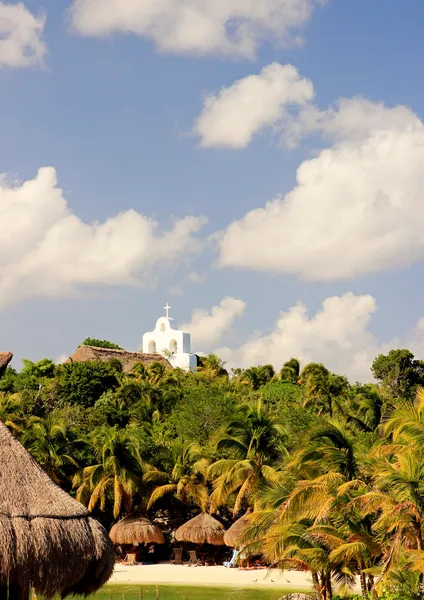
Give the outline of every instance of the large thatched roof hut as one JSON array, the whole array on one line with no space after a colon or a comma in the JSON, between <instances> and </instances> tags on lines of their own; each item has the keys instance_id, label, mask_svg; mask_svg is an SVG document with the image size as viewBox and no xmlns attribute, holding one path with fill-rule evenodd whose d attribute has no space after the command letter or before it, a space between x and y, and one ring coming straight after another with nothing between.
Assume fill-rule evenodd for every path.
<instances>
[{"instance_id":1,"label":"large thatched roof hut","mask_svg":"<svg viewBox=\"0 0 424 600\"><path fill-rule=\"evenodd\" d=\"M11 600L27 600L30 588L49 599L57 594L64 596L72 593L83 594L92 593L108 580L113 569L114 557L113 546L103 526L91 517L83 505L73 499L49 478L19 442L15 439L0 421L0 597L4 595Z\"/></svg>"},{"instance_id":2,"label":"large thatched roof hut","mask_svg":"<svg viewBox=\"0 0 424 600\"><path fill-rule=\"evenodd\" d=\"M176 540L182 542L190 542L196 544L201 544L224 545L224 539L225 529L221 523L207 513L201 513L178 528L175 534Z\"/></svg>"},{"instance_id":3,"label":"large thatched roof hut","mask_svg":"<svg viewBox=\"0 0 424 600\"><path fill-rule=\"evenodd\" d=\"M12 359L14 355L10 352L0 352L0 377L2 376L8 365Z\"/></svg>"},{"instance_id":4,"label":"large thatched roof hut","mask_svg":"<svg viewBox=\"0 0 424 600\"><path fill-rule=\"evenodd\" d=\"M165 540L161 529L147 518L139 515L132 514L125 517L113 526L110 532L110 537L115 544L129 544L152 543L163 544Z\"/></svg>"},{"instance_id":5,"label":"large thatched roof hut","mask_svg":"<svg viewBox=\"0 0 424 600\"><path fill-rule=\"evenodd\" d=\"M230 547L238 548L240 544L239 541L241 537L244 533L249 525L248 515L246 514L233 523L233 525L225 532L224 539L225 544Z\"/></svg>"},{"instance_id":6,"label":"large thatched roof hut","mask_svg":"<svg viewBox=\"0 0 424 600\"><path fill-rule=\"evenodd\" d=\"M66 362L87 362L98 361L105 362L113 359L117 359L122 363L123 371L127 373L131 372L131 370L135 363L140 362L147 367L156 362L163 364L166 369L171 370L172 367L168 360L160 354L147 354L139 352L129 352L124 350L100 348L82 345L76 351Z\"/></svg>"}]
</instances>

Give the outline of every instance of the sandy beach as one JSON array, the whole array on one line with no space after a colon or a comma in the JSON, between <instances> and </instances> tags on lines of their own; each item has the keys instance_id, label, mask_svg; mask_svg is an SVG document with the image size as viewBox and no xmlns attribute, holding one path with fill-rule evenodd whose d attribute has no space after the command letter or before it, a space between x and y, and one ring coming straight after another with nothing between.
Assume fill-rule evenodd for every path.
<instances>
[{"instance_id":1,"label":"sandy beach","mask_svg":"<svg viewBox=\"0 0 424 600\"><path fill-rule=\"evenodd\" d=\"M120 564L116 565L114 573L109 583L134 584L206 585L211 587L215 586L236 587L265 587L286 588L304 590L308 590L312 588L310 574L293 571L283 572L275 569L241 570L219 566L202 566L192 567L166 564L136 565L132 566Z\"/></svg>"}]
</instances>

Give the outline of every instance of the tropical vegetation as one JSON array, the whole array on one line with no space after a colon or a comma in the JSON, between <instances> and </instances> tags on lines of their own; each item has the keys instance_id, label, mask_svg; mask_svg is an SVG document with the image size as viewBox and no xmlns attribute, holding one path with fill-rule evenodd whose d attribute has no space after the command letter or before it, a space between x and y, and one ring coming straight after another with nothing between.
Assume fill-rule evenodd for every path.
<instances>
[{"instance_id":1,"label":"tropical vegetation","mask_svg":"<svg viewBox=\"0 0 424 600\"><path fill-rule=\"evenodd\" d=\"M241 541L247 552L283 569L297 569L310 572L319 600L327 600L351 593L353 582L359 577L362 597L401 598L405 600L424 599L424 363L407 350L393 350L377 357L370 367L370 384L356 383L318 363L302 365L294 357L276 370L270 364L229 371L217 355L201 357L196 374L165 368L163 364L135 364L130 373L124 373L120 361L57 364L45 358L35 363L25 359L21 372L9 367L0 381L0 418L56 483L83 503L108 527L127 514L138 511L171 526L201 511L209 511L228 526L247 511L249 524ZM115 343L87 338L84 342L116 349Z\"/></svg>"}]
</instances>

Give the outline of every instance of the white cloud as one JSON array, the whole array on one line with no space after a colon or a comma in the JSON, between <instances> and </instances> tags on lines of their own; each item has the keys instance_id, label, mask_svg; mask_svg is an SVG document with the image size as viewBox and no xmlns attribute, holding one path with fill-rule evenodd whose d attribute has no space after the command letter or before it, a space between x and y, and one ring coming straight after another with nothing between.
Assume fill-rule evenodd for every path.
<instances>
[{"instance_id":1,"label":"white cloud","mask_svg":"<svg viewBox=\"0 0 424 600\"><path fill-rule=\"evenodd\" d=\"M355 295L350 291L341 296L328 297L323 301L319 310L314 314L309 314L307 307L301 301L280 314L270 331L253 334L239 347L218 346L218 341L224 339L228 345L228 333L234 320L246 315L246 303L239 299L225 297L221 303L210 311L200 310L193 311L190 324L184 324L181 328L191 331L193 339L200 348L214 351L226 362L229 368L236 367L246 368L257 365L272 364L278 371L286 361L293 357L299 358L302 367L311 362L321 362L333 372L347 376L351 381L372 382L372 374L370 368L374 359L381 353L387 354L391 348L408 348L419 358L424 358L424 317L420 319L412 332L387 340L379 340L370 330L372 319L377 310L376 300L371 295Z\"/></svg>"},{"instance_id":2,"label":"white cloud","mask_svg":"<svg viewBox=\"0 0 424 600\"><path fill-rule=\"evenodd\" d=\"M183 296L183 290L182 286L176 285L170 285L168 289L168 293L172 296L176 297L180 297Z\"/></svg>"},{"instance_id":3,"label":"white cloud","mask_svg":"<svg viewBox=\"0 0 424 600\"><path fill-rule=\"evenodd\" d=\"M388 107L381 103L375 103L359 96L352 98L343 98L338 101L335 106L322 111L310 103L301 107L297 116L284 124L284 128L282 132L283 138L287 145L294 146L304 137L312 133L321 134L326 139L333 141L362 141L367 137L377 132L386 130L399 131L420 126L420 121L416 114L405 106Z\"/></svg>"},{"instance_id":4,"label":"white cloud","mask_svg":"<svg viewBox=\"0 0 424 600\"><path fill-rule=\"evenodd\" d=\"M0 0L0 67L7 67L16 68L41 66L47 51L47 48L43 40L43 35L45 20L44 16L35 17L22 3L13 4L7 3Z\"/></svg>"},{"instance_id":5,"label":"white cloud","mask_svg":"<svg viewBox=\"0 0 424 600\"><path fill-rule=\"evenodd\" d=\"M237 81L231 86L223 89L216 95L206 97L204 107L194 126L194 131L201 139L201 147L214 147L225 146L233 148L245 148L251 141L254 135L268 127L274 126L278 123L281 128L290 117L289 108L294 105L302 105L311 100L313 96L313 85L308 79L301 78L296 68L291 65L282 65L278 63L273 63L263 68L259 75L250 75Z\"/></svg>"},{"instance_id":6,"label":"white cloud","mask_svg":"<svg viewBox=\"0 0 424 600\"><path fill-rule=\"evenodd\" d=\"M356 277L388 269L407 266L424 259L424 214L423 210L424 170L424 126L417 116L405 107L392 109L357 98L340 102L337 108L317 114L295 134L303 135L305 130L318 130L335 139L333 147L320 151L317 157L302 163L297 172L297 186L283 198L277 198L262 208L255 209L231 224L221 237L219 265L225 267L238 267L297 275L308 280L332 280Z\"/></svg>"},{"instance_id":7,"label":"white cloud","mask_svg":"<svg viewBox=\"0 0 424 600\"><path fill-rule=\"evenodd\" d=\"M119 33L130 33L153 40L158 48L163 51L181 53L218 54L254 59L258 48L264 40L279 44L299 43L299 32L309 19L313 9L318 4L323 4L322 0L127 0L74 0L70 12L74 29L82 35L99 37Z\"/></svg>"},{"instance_id":8,"label":"white cloud","mask_svg":"<svg viewBox=\"0 0 424 600\"><path fill-rule=\"evenodd\" d=\"M334 372L346 375L353 381L372 381L370 367L374 358L380 353L399 346L399 341L394 339L383 344L378 341L368 328L373 315L377 309L376 300L368 295L357 296L350 292L340 297L332 297L325 299L319 311L311 317L305 305L301 303L280 314L271 333L254 336L236 350L226 347L215 350L231 367L246 367L262 364L273 364L276 369L280 369L285 361L296 356L304 366L310 362L321 362ZM421 346L424 350L424 336L421 330Z\"/></svg>"},{"instance_id":9,"label":"white cloud","mask_svg":"<svg viewBox=\"0 0 424 600\"><path fill-rule=\"evenodd\" d=\"M62 192L57 186L55 168L42 168L35 179L19 184L10 184L3 175L0 179L0 221L2 225L0 236L0 308L23 299L33 297L63 297L75 294L81 285L116 285L131 286L151 283L161 270L174 267L201 249L201 244L195 235L204 223L204 218L188 217L175 221L170 231L159 231L157 223L133 210L123 212L99 224L86 224L69 210Z\"/></svg>"},{"instance_id":10,"label":"white cloud","mask_svg":"<svg viewBox=\"0 0 424 600\"><path fill-rule=\"evenodd\" d=\"M197 309L193 311L190 323L182 324L180 328L191 333L192 339L192 345L198 350L204 351L220 341L221 337L228 332L235 320L243 315L246 304L242 300L230 297L224 297L218 306L215 306L209 311L202 309Z\"/></svg>"},{"instance_id":11,"label":"white cloud","mask_svg":"<svg viewBox=\"0 0 424 600\"><path fill-rule=\"evenodd\" d=\"M194 271L190 272L187 278L187 280L191 283L195 283L200 284L205 282L206 280L206 276L207 275L198 273L198 272Z\"/></svg>"},{"instance_id":12,"label":"white cloud","mask_svg":"<svg viewBox=\"0 0 424 600\"><path fill-rule=\"evenodd\" d=\"M254 136L266 129L278 134L283 144L289 147L297 146L301 139L312 134L319 134L325 139L333 141L359 141L379 131L393 130L398 131L420 125L420 119L406 106L387 107L381 103L372 102L359 96L350 99L342 98L335 105L321 111L312 101L314 96L314 87L310 80L301 76L295 66L273 63L264 67L259 74L253 74L236 81L228 87L224 87L217 93L206 96L203 109L194 124L194 133L200 137L202 147L228 147L236 149L246 148L252 141Z\"/></svg>"}]
</instances>

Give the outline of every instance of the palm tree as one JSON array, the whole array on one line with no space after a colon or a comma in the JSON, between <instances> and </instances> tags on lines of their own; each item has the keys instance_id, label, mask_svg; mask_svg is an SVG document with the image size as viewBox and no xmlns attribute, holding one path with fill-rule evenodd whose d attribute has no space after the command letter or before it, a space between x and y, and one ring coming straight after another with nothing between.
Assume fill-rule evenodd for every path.
<instances>
[{"instance_id":1,"label":"palm tree","mask_svg":"<svg viewBox=\"0 0 424 600\"><path fill-rule=\"evenodd\" d=\"M149 467L143 460L140 453L140 446L139 431L129 428L121 430L115 427L109 427L105 426L94 432L92 441L98 460L97 464L86 467L75 475L73 485L77 490L76 497L92 511L98 504L103 512L109 499L113 504L113 514L116 519L121 513L123 507L128 514L132 510L136 494L142 492L142 476Z\"/></svg>"},{"instance_id":2,"label":"palm tree","mask_svg":"<svg viewBox=\"0 0 424 600\"><path fill-rule=\"evenodd\" d=\"M121 382L121 386L116 390L115 395L120 399L124 400L127 405L132 405L137 403L143 398L145 394L147 389L149 389L149 384L144 381L137 378L138 379L128 379Z\"/></svg>"},{"instance_id":3,"label":"palm tree","mask_svg":"<svg viewBox=\"0 0 424 600\"><path fill-rule=\"evenodd\" d=\"M418 388L416 404L406 401L394 410L381 427L381 431L392 437L392 443L377 445L369 454L368 467L373 489L352 501L360 507L363 518L372 516L375 521L372 528L375 536L382 541L385 552L382 562L382 568L375 587L380 590L391 581L401 578L401 572L406 569L420 574L416 581L415 593L419 596L424 574L424 454L423 448L424 434L424 391ZM401 585L411 584L411 578Z\"/></svg>"},{"instance_id":4,"label":"palm tree","mask_svg":"<svg viewBox=\"0 0 424 600\"><path fill-rule=\"evenodd\" d=\"M183 390L180 379L180 377L187 375L179 369L167 370L162 363L154 363L146 369L145 364L138 362L134 364L130 374L131 379L123 382L122 387L117 393L135 402L143 398L146 400L146 405L151 407L155 406L160 412L169 411L183 395Z\"/></svg>"},{"instance_id":5,"label":"palm tree","mask_svg":"<svg viewBox=\"0 0 424 600\"><path fill-rule=\"evenodd\" d=\"M148 366L146 373L146 379L148 383L154 386L158 385L166 376L168 374L168 370L164 364L159 362L155 362Z\"/></svg>"},{"instance_id":6,"label":"palm tree","mask_svg":"<svg viewBox=\"0 0 424 600\"><path fill-rule=\"evenodd\" d=\"M198 446L177 439L162 449L159 458L160 469L147 472L143 477L144 482L155 486L148 502L148 509L152 507L158 500L168 495L172 495L185 504L193 504L200 507L202 511L206 510L208 499L208 492L206 482L206 474L209 461L203 457Z\"/></svg>"},{"instance_id":7,"label":"palm tree","mask_svg":"<svg viewBox=\"0 0 424 600\"><path fill-rule=\"evenodd\" d=\"M277 483L270 486L262 494L262 508L250 517L252 524L246 533L243 541L253 553L261 552L269 562L274 563L283 568L292 568L311 572L319 598L327 599L332 597L332 583L345 590L353 586L356 574L361 575L363 597L368 597L369 588L363 570L375 567L381 554L380 547L373 537L371 530L371 519L363 518L357 506L352 505L351 499L367 491L366 485L359 480L349 481L340 473L330 472L310 480L297 480L290 491L290 480L287 476Z\"/></svg>"},{"instance_id":8,"label":"palm tree","mask_svg":"<svg viewBox=\"0 0 424 600\"><path fill-rule=\"evenodd\" d=\"M373 384L357 385L352 387L351 391L348 395L348 405L346 419L348 423L352 423L361 430L367 432L374 432L380 424L385 409L383 399L380 394L377 386Z\"/></svg>"},{"instance_id":9,"label":"palm tree","mask_svg":"<svg viewBox=\"0 0 424 600\"><path fill-rule=\"evenodd\" d=\"M243 501L247 500L250 504L255 502L256 491L266 482L276 480L278 476L275 466L287 452L283 442L286 431L281 425L266 415L259 401L255 409L247 409L240 420L231 422L227 427L224 435L218 442L217 446L218 450L228 450L235 454L237 458L219 460L210 466L208 473L208 478L214 480L214 490L211 495L211 508L214 512L218 507L224 504L232 494L237 493L234 505L234 515L240 511Z\"/></svg>"},{"instance_id":10,"label":"palm tree","mask_svg":"<svg viewBox=\"0 0 424 600\"><path fill-rule=\"evenodd\" d=\"M150 421L152 417L162 406L162 394L158 386L154 386L147 381L131 380L123 382L114 395L117 401L123 403L126 408L132 423Z\"/></svg>"},{"instance_id":11,"label":"palm tree","mask_svg":"<svg viewBox=\"0 0 424 600\"><path fill-rule=\"evenodd\" d=\"M251 367L242 372L240 378L240 382L249 385L255 391L272 380L275 375L274 369L272 365L260 365L262 366Z\"/></svg>"},{"instance_id":12,"label":"palm tree","mask_svg":"<svg viewBox=\"0 0 424 600\"><path fill-rule=\"evenodd\" d=\"M76 447L84 443L77 439L74 433L61 416L53 412L44 419L33 416L28 419L27 424L28 428L22 439L22 443L37 461L55 482L59 484L63 484L67 478L65 471L66 466L71 466L74 470L78 469L78 465L72 455Z\"/></svg>"},{"instance_id":13,"label":"palm tree","mask_svg":"<svg viewBox=\"0 0 424 600\"><path fill-rule=\"evenodd\" d=\"M135 362L131 369L130 376L139 382L146 382L153 386L156 386L170 374L169 369L161 362L157 361L151 363L147 368L144 363L140 362Z\"/></svg>"},{"instance_id":14,"label":"palm tree","mask_svg":"<svg viewBox=\"0 0 424 600\"><path fill-rule=\"evenodd\" d=\"M306 395L305 406L314 405L318 407L320 414L326 410L332 418L334 403L347 392L349 385L345 377L333 374L320 363L309 363L303 370L300 376L301 380L306 383Z\"/></svg>"},{"instance_id":15,"label":"palm tree","mask_svg":"<svg viewBox=\"0 0 424 600\"><path fill-rule=\"evenodd\" d=\"M240 541L247 553L254 554L262 554L267 563L284 570L289 569L310 572L316 593L320 600L331 600L333 595L332 578L344 580L345 576L339 577L341 573L332 567L328 546L318 535L314 535L313 528L306 521L287 521L277 505L264 510L258 511L249 516L250 526L245 532Z\"/></svg>"},{"instance_id":16,"label":"palm tree","mask_svg":"<svg viewBox=\"0 0 424 600\"><path fill-rule=\"evenodd\" d=\"M18 394L8 395L10 394L0 393L0 421L4 423L12 432L17 433L20 429L20 423L23 421L22 410Z\"/></svg>"},{"instance_id":17,"label":"palm tree","mask_svg":"<svg viewBox=\"0 0 424 600\"><path fill-rule=\"evenodd\" d=\"M397 409L393 411L387 418L382 429L385 435L391 435L395 443L399 442L405 444L411 445L415 448L422 448L424 444L424 389L420 387L417 391L415 402L405 401L400 403Z\"/></svg>"},{"instance_id":18,"label":"palm tree","mask_svg":"<svg viewBox=\"0 0 424 600\"><path fill-rule=\"evenodd\" d=\"M336 421L329 421L324 425L311 432L303 447L294 457L292 463L300 473L312 473L315 475L321 473L339 473L345 477L348 481L356 479L358 475L358 460L355 447L353 434Z\"/></svg>"},{"instance_id":19,"label":"palm tree","mask_svg":"<svg viewBox=\"0 0 424 600\"><path fill-rule=\"evenodd\" d=\"M382 561L382 569L376 584L376 588L381 590L401 565L408 563L410 569L424 573L424 542L423 529L424 507L424 474L423 453L416 454L401 450L395 457L378 459L373 466L373 489L359 497L354 502L360 507L363 518L372 516L375 521L372 528L375 536L383 541L383 547L385 551Z\"/></svg>"},{"instance_id":20,"label":"palm tree","mask_svg":"<svg viewBox=\"0 0 424 600\"><path fill-rule=\"evenodd\" d=\"M289 361L285 362L279 374L279 380L286 382L296 384L298 381L300 373L300 364L299 360L295 358L291 358Z\"/></svg>"},{"instance_id":21,"label":"palm tree","mask_svg":"<svg viewBox=\"0 0 424 600\"><path fill-rule=\"evenodd\" d=\"M331 550L329 557L330 562L341 572L349 571L353 575L359 574L361 586L361 592L364 599L369 598L369 594L373 587L374 577L369 573L377 566L382 555L382 551L381 546L375 538L364 526L361 532L361 523L363 522L359 517L354 523L354 529L359 529L359 531L349 531L350 521L339 529L330 527L323 527L321 532L319 527L315 527L315 535L321 536L323 540L327 541L328 545Z\"/></svg>"},{"instance_id":22,"label":"palm tree","mask_svg":"<svg viewBox=\"0 0 424 600\"><path fill-rule=\"evenodd\" d=\"M210 354L206 356L198 356L198 371L204 374L209 377L213 378L218 377L228 377L228 373L225 367L225 361L222 361L216 354Z\"/></svg>"},{"instance_id":23,"label":"palm tree","mask_svg":"<svg viewBox=\"0 0 424 600\"><path fill-rule=\"evenodd\" d=\"M311 434L305 444L285 467L280 480L261 492L259 505L263 508L252 517L259 525L249 533L250 539L259 540L266 556L282 565L309 570L313 573L317 589L321 598L331 598L331 582L347 587L351 586L355 575L360 574L364 597L367 597L369 587L363 570L375 567L382 553L380 545L375 541L370 517L362 514L358 506L353 503L356 498L364 495L370 490L363 478L363 455L356 450L353 435L337 422L332 421ZM298 537L294 544L292 537L294 531Z\"/></svg>"},{"instance_id":24,"label":"palm tree","mask_svg":"<svg viewBox=\"0 0 424 600\"><path fill-rule=\"evenodd\" d=\"M130 376L134 378L139 381L142 381L146 379L146 367L144 363L140 361L136 361L133 365L130 372Z\"/></svg>"}]
</instances>

